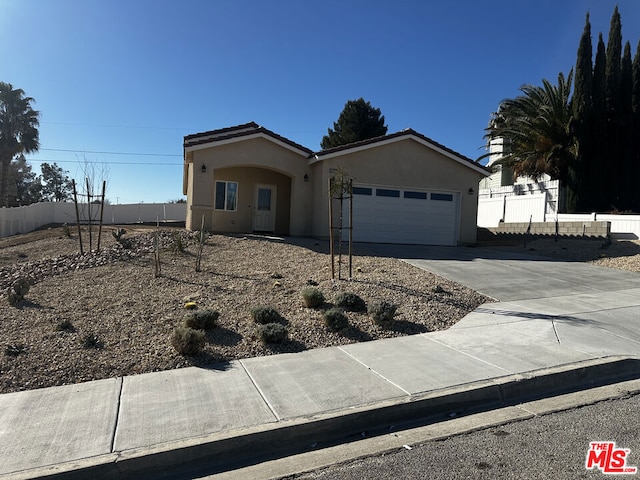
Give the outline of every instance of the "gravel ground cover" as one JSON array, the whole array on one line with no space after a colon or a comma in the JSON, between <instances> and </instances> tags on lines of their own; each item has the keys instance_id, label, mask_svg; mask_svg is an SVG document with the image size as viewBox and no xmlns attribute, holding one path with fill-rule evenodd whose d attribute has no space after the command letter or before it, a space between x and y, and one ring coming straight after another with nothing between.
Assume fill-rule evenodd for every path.
<instances>
[{"instance_id":1,"label":"gravel ground cover","mask_svg":"<svg viewBox=\"0 0 640 480\"><path fill-rule=\"evenodd\" d=\"M123 248L111 234L112 228L103 229L101 252L79 255L77 232L58 227L0 240L0 393L11 392L190 366L204 366L236 359L310 349L445 329L489 299L469 289L395 259L372 256L356 251L353 260L353 279L345 280L348 264L343 256L342 280L332 280L328 243L310 239L220 235L210 235L204 248L200 273L195 271L197 236L182 229L160 230L161 276L155 277L153 247L155 228L124 226L130 248ZM394 321L386 328L376 327L366 313L347 312L349 327L337 333L327 329L321 315L341 292L354 292L369 303L383 300L398 305ZM169 342L174 329L183 323L186 302L194 301L200 309L213 309L219 312L218 326L208 332L203 352L194 356L179 355ZM256 325L250 316L250 308L266 304L279 310L288 331L288 340L280 344L264 345L256 335ZM18 278L29 277L33 284L22 302L11 307L4 293ZM300 291L313 285L324 293L326 304L320 309L304 308Z\"/></svg>"},{"instance_id":2,"label":"gravel ground cover","mask_svg":"<svg viewBox=\"0 0 640 480\"><path fill-rule=\"evenodd\" d=\"M539 255L566 261L588 262L597 265L610 268L614 268L636 272L640 272L640 240L614 240L608 243L600 239L561 237L556 241L551 237L549 238L538 238L527 243L521 242L517 245L505 246L496 246L488 243L484 246L490 248Z\"/></svg>"}]
</instances>

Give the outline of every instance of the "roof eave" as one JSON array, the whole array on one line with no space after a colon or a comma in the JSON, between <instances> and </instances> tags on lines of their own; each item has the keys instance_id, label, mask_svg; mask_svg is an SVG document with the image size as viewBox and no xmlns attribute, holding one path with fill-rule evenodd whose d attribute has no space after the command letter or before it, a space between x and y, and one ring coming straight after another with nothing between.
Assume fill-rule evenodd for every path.
<instances>
[{"instance_id":1,"label":"roof eave","mask_svg":"<svg viewBox=\"0 0 640 480\"><path fill-rule=\"evenodd\" d=\"M355 143L351 146L347 145L326 151L317 152L311 155L309 161L310 165L326 159L334 158L389 144L408 139L412 139L445 156L467 167L471 168L484 176L489 176L491 173L483 166L466 157L451 150L432 141L426 137L410 129L370 140Z\"/></svg>"},{"instance_id":2,"label":"roof eave","mask_svg":"<svg viewBox=\"0 0 640 480\"><path fill-rule=\"evenodd\" d=\"M215 148L219 146L235 143L257 138L264 138L280 146L296 153L307 159L312 152L313 151L276 137L260 130L239 135L230 135L223 138L219 138L208 141L193 143L190 145L185 145L184 149L185 153L197 151L210 148Z\"/></svg>"}]
</instances>

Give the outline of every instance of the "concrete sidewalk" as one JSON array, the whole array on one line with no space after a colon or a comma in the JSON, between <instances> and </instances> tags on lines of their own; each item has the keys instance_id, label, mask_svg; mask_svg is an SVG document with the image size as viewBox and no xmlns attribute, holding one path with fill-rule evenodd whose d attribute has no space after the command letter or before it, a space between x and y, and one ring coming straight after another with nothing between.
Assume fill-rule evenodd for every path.
<instances>
[{"instance_id":1,"label":"concrete sidewalk","mask_svg":"<svg viewBox=\"0 0 640 480\"><path fill-rule=\"evenodd\" d=\"M640 377L640 275L576 263L560 262L524 255L503 254L486 249L380 246L380 254L411 257L408 262L466 285L504 302L484 304L447 331L230 362L210 369L190 368L0 395L0 478L35 478L53 475L68 478L158 478L172 475L176 466L201 464L208 469L222 468L242 455L264 453L266 458L323 446L351 434L426 417L437 419L524 401L578 389Z\"/></svg>"}]
</instances>

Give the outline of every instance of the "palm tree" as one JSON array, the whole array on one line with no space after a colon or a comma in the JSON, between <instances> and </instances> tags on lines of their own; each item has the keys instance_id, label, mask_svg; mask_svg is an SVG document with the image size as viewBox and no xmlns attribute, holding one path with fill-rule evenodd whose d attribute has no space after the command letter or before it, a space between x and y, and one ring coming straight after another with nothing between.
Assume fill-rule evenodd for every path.
<instances>
[{"instance_id":1,"label":"palm tree","mask_svg":"<svg viewBox=\"0 0 640 480\"><path fill-rule=\"evenodd\" d=\"M18 154L37 151L39 147L38 127L39 123L39 112L33 110L31 105L35 100L30 97L25 97L23 89L14 89L12 85L4 82L0 82L0 206L8 206L8 174L11 161Z\"/></svg>"},{"instance_id":2,"label":"palm tree","mask_svg":"<svg viewBox=\"0 0 640 480\"><path fill-rule=\"evenodd\" d=\"M569 166L576 156L576 148L574 138L570 130L572 116L571 99L570 95L573 71L565 78L561 72L558 77L558 85L554 85L545 79L542 87L526 85L519 89L524 95L502 101L497 112L493 113L485 137L488 147L493 140L502 139L504 150L502 158L495 163L511 167L515 175L522 175L539 178L545 173L566 183Z\"/></svg>"}]
</instances>

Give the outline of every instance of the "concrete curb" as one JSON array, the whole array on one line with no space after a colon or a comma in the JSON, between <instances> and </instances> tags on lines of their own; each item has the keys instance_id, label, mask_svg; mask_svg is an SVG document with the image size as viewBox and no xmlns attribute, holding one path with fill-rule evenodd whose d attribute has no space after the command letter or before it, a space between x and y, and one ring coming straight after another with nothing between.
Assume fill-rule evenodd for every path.
<instances>
[{"instance_id":1,"label":"concrete curb","mask_svg":"<svg viewBox=\"0 0 640 480\"><path fill-rule=\"evenodd\" d=\"M31 478L71 479L90 478L100 479L153 478L168 478L189 472L198 475L210 474L326 447L388 432L390 428L397 430L433 423L464 415L501 408L544 398L640 378L640 358L616 356L591 360L453 387L401 399L396 399L339 411L281 421L276 423L229 431L150 447L131 450L3 475L1 479L12 480Z\"/></svg>"}]
</instances>

